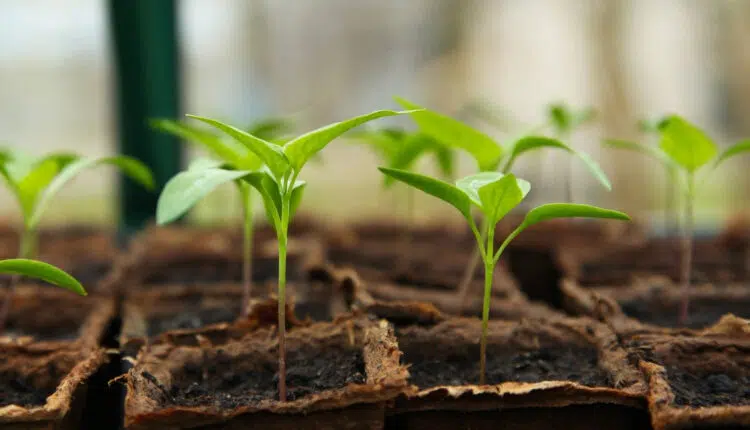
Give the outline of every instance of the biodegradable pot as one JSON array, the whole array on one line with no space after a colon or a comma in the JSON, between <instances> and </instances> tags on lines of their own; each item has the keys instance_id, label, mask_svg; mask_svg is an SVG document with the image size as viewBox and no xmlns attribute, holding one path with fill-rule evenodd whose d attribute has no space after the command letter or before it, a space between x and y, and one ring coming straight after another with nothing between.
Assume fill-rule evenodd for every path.
<instances>
[{"instance_id":1,"label":"biodegradable pot","mask_svg":"<svg viewBox=\"0 0 750 430\"><path fill-rule=\"evenodd\" d=\"M242 340L217 347L190 347L165 344L157 345L139 356L138 363L127 375L126 429L222 428L227 429L263 428L268 429L307 429L334 428L383 429L385 404L408 389L406 368L399 364L400 353L391 330L385 322L378 325L362 320L346 320L335 323L321 323L291 331L287 336L289 401L279 403L276 390L277 340L273 332L266 329L259 330Z\"/></svg>"},{"instance_id":2,"label":"biodegradable pot","mask_svg":"<svg viewBox=\"0 0 750 430\"><path fill-rule=\"evenodd\" d=\"M241 243L236 243L235 235L223 229L207 230L198 230L173 227L147 229L134 239L126 256L121 259L118 281L113 283L123 287L152 288L159 285L188 284L219 284L229 282L241 283L242 279L243 256ZM276 279L278 274L278 247L275 239L256 238L253 248L252 272L254 284L262 285L267 281ZM287 281L297 281L303 273L306 265L320 260L321 256L320 246L316 240L302 238L289 240L287 260Z\"/></svg>"},{"instance_id":3,"label":"biodegradable pot","mask_svg":"<svg viewBox=\"0 0 750 430\"><path fill-rule=\"evenodd\" d=\"M638 278L627 287L617 286L592 289L582 288L574 280L566 279L561 283L565 301L565 309L572 314L589 316L596 319L607 322L618 331L631 330L634 325L649 327L703 329L715 324L727 313L743 318L750 318L750 292L745 285L733 285L718 287L711 285L694 285L688 290L689 302L689 320L683 325L678 323L678 313L683 296L681 288L668 279L661 277L648 278Z\"/></svg>"},{"instance_id":4,"label":"biodegradable pot","mask_svg":"<svg viewBox=\"0 0 750 430\"><path fill-rule=\"evenodd\" d=\"M717 326L712 331L702 334L685 334L677 336L666 336L662 334L642 334L626 339L626 347L634 358L640 359L640 365L647 377L649 386L648 401L654 429L660 430L717 428L736 429L750 427L750 344L750 338L746 335L736 336ZM717 337L717 332L725 334Z\"/></svg>"},{"instance_id":5,"label":"biodegradable pot","mask_svg":"<svg viewBox=\"0 0 750 430\"><path fill-rule=\"evenodd\" d=\"M104 340L108 327L116 312L116 304L112 297L94 295L83 297L55 287L32 285L20 285L15 288L6 327L5 335L15 338L29 338L35 341L66 341L75 342L90 348L97 347ZM0 300L4 300L9 292L1 291Z\"/></svg>"},{"instance_id":6,"label":"biodegradable pot","mask_svg":"<svg viewBox=\"0 0 750 430\"><path fill-rule=\"evenodd\" d=\"M588 319L524 320L520 322L490 321L487 357L487 385L475 385L479 378L479 340L482 323L476 319L452 318L434 325L399 327L396 332L404 363L409 367L409 382L415 386L415 391L399 397L389 417L389 425L402 429L504 428L542 429L557 428L562 419L568 429L635 429L648 428L648 416L646 410L646 384L637 368L629 363L625 351L619 346L616 336L603 325Z\"/></svg>"},{"instance_id":7,"label":"biodegradable pot","mask_svg":"<svg viewBox=\"0 0 750 430\"><path fill-rule=\"evenodd\" d=\"M81 429L86 397L87 380L102 366L107 362L107 356L102 349L81 348L80 344L68 342L31 342L27 340L10 341L6 338L0 340L0 429Z\"/></svg>"}]
</instances>

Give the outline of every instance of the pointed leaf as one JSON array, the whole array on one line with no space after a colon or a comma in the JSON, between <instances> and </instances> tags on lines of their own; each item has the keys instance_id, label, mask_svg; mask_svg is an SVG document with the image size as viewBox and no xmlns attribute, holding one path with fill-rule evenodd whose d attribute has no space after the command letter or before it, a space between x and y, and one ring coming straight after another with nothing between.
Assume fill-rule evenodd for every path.
<instances>
[{"instance_id":1,"label":"pointed leaf","mask_svg":"<svg viewBox=\"0 0 750 430\"><path fill-rule=\"evenodd\" d=\"M437 143L433 151L434 151L435 156L439 170L444 179L452 179L455 175L455 152L450 148L444 145Z\"/></svg>"},{"instance_id":2,"label":"pointed leaf","mask_svg":"<svg viewBox=\"0 0 750 430\"><path fill-rule=\"evenodd\" d=\"M451 184L426 176L411 172L383 167L379 167L379 170L385 174L392 177L397 180L405 183L442 200L452 205L468 220L471 216L471 202L468 196L462 190Z\"/></svg>"},{"instance_id":3,"label":"pointed leaf","mask_svg":"<svg viewBox=\"0 0 750 430\"><path fill-rule=\"evenodd\" d=\"M334 123L309 132L298 137L285 144L283 148L284 153L295 170L299 172L304 165L309 159L320 151L333 140L350 130L360 125L373 120L385 117L400 115L408 112L386 110L379 110L343 121Z\"/></svg>"},{"instance_id":4,"label":"pointed leaf","mask_svg":"<svg viewBox=\"0 0 750 430\"><path fill-rule=\"evenodd\" d=\"M0 273L18 275L40 279L46 282L69 290L85 297L87 293L81 284L74 278L61 269L46 263L38 261L25 259L9 259L0 261Z\"/></svg>"},{"instance_id":5,"label":"pointed leaf","mask_svg":"<svg viewBox=\"0 0 750 430\"><path fill-rule=\"evenodd\" d=\"M598 182L608 190L611 190L611 184L607 176L596 161L592 159L589 155L583 152L574 150L572 147L557 139L541 136L527 136L520 139L513 144L509 158L503 170L509 173L516 158L524 153L531 151L548 148L553 149L560 149L569 153L583 162L587 169Z\"/></svg>"},{"instance_id":6,"label":"pointed leaf","mask_svg":"<svg viewBox=\"0 0 750 430\"><path fill-rule=\"evenodd\" d=\"M714 167L716 167L728 159L733 157L750 151L750 138L739 142L731 146L722 152L714 163Z\"/></svg>"},{"instance_id":7,"label":"pointed leaf","mask_svg":"<svg viewBox=\"0 0 750 430\"><path fill-rule=\"evenodd\" d=\"M602 144L611 148L625 150L642 153L664 165L665 167L669 168L676 165L671 158L659 148L626 140L616 139L605 139Z\"/></svg>"},{"instance_id":8,"label":"pointed leaf","mask_svg":"<svg viewBox=\"0 0 750 430\"><path fill-rule=\"evenodd\" d=\"M261 161L250 150L240 143L227 139L222 139L221 137L200 128L196 127L176 121L165 119L157 119L150 122L152 126L157 129L171 134L191 143L199 145L209 152L211 155L232 165L233 168L241 170L254 170L260 168Z\"/></svg>"},{"instance_id":9,"label":"pointed leaf","mask_svg":"<svg viewBox=\"0 0 750 430\"><path fill-rule=\"evenodd\" d=\"M25 177L24 177L17 183L20 202L24 219L27 220L31 217L37 200L41 193L60 172L60 167L58 163L55 159L44 159L35 164Z\"/></svg>"},{"instance_id":10,"label":"pointed leaf","mask_svg":"<svg viewBox=\"0 0 750 430\"><path fill-rule=\"evenodd\" d=\"M84 170L104 164L108 164L116 167L124 174L140 184L145 188L150 190L154 188L154 181L150 169L140 161L134 158L120 155L122 156L114 156L95 158L81 158L65 166L53 180L49 184L40 195L28 224L33 228L38 224L40 218L53 196L66 184Z\"/></svg>"},{"instance_id":11,"label":"pointed leaf","mask_svg":"<svg viewBox=\"0 0 750 430\"><path fill-rule=\"evenodd\" d=\"M247 182L257 190L263 199L265 212L269 221L277 230L279 228L278 224L281 220L282 200L280 189L272 174L266 171L262 170L245 176L241 179Z\"/></svg>"},{"instance_id":12,"label":"pointed leaf","mask_svg":"<svg viewBox=\"0 0 750 430\"><path fill-rule=\"evenodd\" d=\"M397 102L406 109L423 109L417 111L413 111L410 115L425 134L448 146L462 149L468 152L475 160L480 170L495 170L503 154L503 148L491 138L485 134L453 118L423 108L416 104L400 98L396 98Z\"/></svg>"},{"instance_id":13,"label":"pointed leaf","mask_svg":"<svg viewBox=\"0 0 750 430\"><path fill-rule=\"evenodd\" d=\"M294 216L301 202L303 194L307 184L305 181L298 180L294 185L291 193L290 202L290 222Z\"/></svg>"},{"instance_id":14,"label":"pointed leaf","mask_svg":"<svg viewBox=\"0 0 750 430\"><path fill-rule=\"evenodd\" d=\"M275 177L280 178L288 171L289 163L281 148L277 145L257 137L237 128L213 119L194 115L187 115L188 117L196 119L219 129L247 147L251 151L271 170Z\"/></svg>"},{"instance_id":15,"label":"pointed leaf","mask_svg":"<svg viewBox=\"0 0 750 430\"><path fill-rule=\"evenodd\" d=\"M482 210L490 225L493 226L498 222L513 209L518 206L530 190L530 185L527 181L517 178L512 174L507 174L497 180L484 185L479 188L478 192L482 205Z\"/></svg>"},{"instance_id":16,"label":"pointed leaf","mask_svg":"<svg viewBox=\"0 0 750 430\"><path fill-rule=\"evenodd\" d=\"M388 168L411 171L416 161L432 147L432 141L428 136L418 133L403 136L397 147L388 163ZM392 184L394 180L392 177L385 175L384 185L388 186Z\"/></svg>"},{"instance_id":17,"label":"pointed leaf","mask_svg":"<svg viewBox=\"0 0 750 430\"><path fill-rule=\"evenodd\" d=\"M247 171L228 170L210 167L201 169L190 169L179 173L168 181L158 199L156 219L160 226L171 222L182 216L200 200L221 185L232 182L251 172Z\"/></svg>"},{"instance_id":18,"label":"pointed leaf","mask_svg":"<svg viewBox=\"0 0 750 430\"><path fill-rule=\"evenodd\" d=\"M482 202L478 190L482 187L498 180L506 176L502 173L493 171L488 171L486 172L481 172L467 176L456 181L456 187L465 193L469 198L473 204L482 209Z\"/></svg>"},{"instance_id":19,"label":"pointed leaf","mask_svg":"<svg viewBox=\"0 0 750 430\"><path fill-rule=\"evenodd\" d=\"M615 210L611 210L589 205L581 204L555 203L538 206L529 212L522 223L523 228L525 228L543 221L556 218L574 218L578 217L589 218L602 218L607 219L630 220L627 214Z\"/></svg>"},{"instance_id":20,"label":"pointed leaf","mask_svg":"<svg viewBox=\"0 0 750 430\"><path fill-rule=\"evenodd\" d=\"M713 141L701 130L680 117L672 116L662 131L660 147L670 158L689 172L693 172L710 161L716 156L717 148Z\"/></svg>"}]
</instances>

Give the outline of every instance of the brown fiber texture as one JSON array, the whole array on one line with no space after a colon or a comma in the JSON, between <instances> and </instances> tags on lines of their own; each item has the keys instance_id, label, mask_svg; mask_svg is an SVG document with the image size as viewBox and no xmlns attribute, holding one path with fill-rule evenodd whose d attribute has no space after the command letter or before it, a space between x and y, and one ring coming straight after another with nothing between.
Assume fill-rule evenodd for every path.
<instances>
[{"instance_id":1,"label":"brown fiber texture","mask_svg":"<svg viewBox=\"0 0 750 430\"><path fill-rule=\"evenodd\" d=\"M386 323L375 324L362 320L347 319L334 323L321 323L293 330L287 335L287 346L291 356L296 351L319 348L322 352L359 347L364 361L365 380L358 383L349 383L341 387L327 389L284 402L269 398L225 408L213 404L209 405L183 406L175 404L170 391L183 377L184 369L198 364L207 365L206 359L221 351L221 355L229 359L227 366L236 371L255 366L275 366L277 340L274 332L266 329L259 330L239 342L231 342L220 347L200 348L164 344L155 346L138 358L138 364L127 374L126 425L129 429L216 428L373 428L383 428L384 404L407 390L407 369L399 364L400 353L392 331Z\"/></svg>"}]
</instances>

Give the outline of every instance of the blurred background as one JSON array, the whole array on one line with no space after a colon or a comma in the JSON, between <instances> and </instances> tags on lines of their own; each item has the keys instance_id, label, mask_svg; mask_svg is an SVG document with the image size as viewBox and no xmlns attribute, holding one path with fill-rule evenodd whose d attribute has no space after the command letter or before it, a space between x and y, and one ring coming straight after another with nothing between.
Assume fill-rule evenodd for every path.
<instances>
[{"instance_id":1,"label":"blurred background","mask_svg":"<svg viewBox=\"0 0 750 430\"><path fill-rule=\"evenodd\" d=\"M503 142L545 121L546 105L563 100L574 107L593 106L598 111L597 121L574 135L569 143L595 157L613 180L613 192L605 192L580 168L573 175L574 201L607 205L659 223L662 212L664 179L660 167L640 156L601 148L602 137L646 140L635 125L638 120L675 112L702 126L721 147L750 136L750 1L746 0L354 0L176 0L175 4L178 41L181 112L217 117L239 125L276 115L293 115L300 132L375 109L396 107L391 96L403 96L446 114L457 115ZM0 0L0 143L32 153L69 149L89 156L117 152L117 68L114 61L109 2L101 0ZM302 207L308 212L342 221L377 216L399 216L398 199L381 190L376 158L364 147L337 140L323 152L323 163L312 163L303 174L310 184ZM45 220L47 224L64 222L115 223L117 207L116 176L110 169L89 171L63 191ZM706 228L720 225L727 216L750 207L750 160L738 158L710 177L700 190L697 221ZM516 174L532 181L536 201L561 200L564 194L565 157L547 152L520 162ZM192 215L198 223L220 223L240 217L234 189L228 188L206 199ZM417 200L420 220L454 215L450 209L424 196ZM8 191L0 193L0 216L15 220L18 214ZM372 124L412 126L408 117ZM489 119L476 114L475 106L483 106L494 113ZM471 160L461 159L461 174L472 172Z\"/></svg>"}]
</instances>

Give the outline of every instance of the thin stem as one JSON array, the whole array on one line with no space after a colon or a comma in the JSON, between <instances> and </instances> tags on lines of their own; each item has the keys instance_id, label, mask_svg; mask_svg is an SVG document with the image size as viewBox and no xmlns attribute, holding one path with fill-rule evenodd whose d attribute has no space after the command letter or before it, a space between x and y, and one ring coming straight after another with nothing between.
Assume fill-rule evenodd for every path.
<instances>
[{"instance_id":1,"label":"thin stem","mask_svg":"<svg viewBox=\"0 0 750 430\"><path fill-rule=\"evenodd\" d=\"M15 293L16 286L20 279L19 275L13 275L9 280L7 284L7 294L0 308L0 333L4 332L9 315ZM36 231L25 226L21 234L19 250L19 258L33 258L36 254L36 250L37 236Z\"/></svg>"},{"instance_id":2,"label":"thin stem","mask_svg":"<svg viewBox=\"0 0 750 430\"><path fill-rule=\"evenodd\" d=\"M249 185L241 183L240 187L242 202L244 222L243 231L243 269L242 273L243 283L243 296L241 310L241 316L244 320L249 314L249 303L253 286L252 285L252 264L253 232L254 228L253 221L252 198L252 191Z\"/></svg>"},{"instance_id":3,"label":"thin stem","mask_svg":"<svg viewBox=\"0 0 750 430\"><path fill-rule=\"evenodd\" d=\"M403 257L402 263L407 271L411 268L412 256L411 247L413 243L413 228L415 228L415 217L414 200L415 188L407 185L406 190L406 209L407 227L402 239L404 243L404 249L408 251Z\"/></svg>"},{"instance_id":4,"label":"thin stem","mask_svg":"<svg viewBox=\"0 0 750 430\"><path fill-rule=\"evenodd\" d=\"M283 402L287 401L286 374L286 275L287 240L286 232L279 236L279 258L278 275L279 279L278 288L278 320L279 342L279 378L278 382L279 400Z\"/></svg>"},{"instance_id":5,"label":"thin stem","mask_svg":"<svg viewBox=\"0 0 750 430\"><path fill-rule=\"evenodd\" d=\"M675 169L668 167L666 171L665 202L665 230L667 235L676 234L680 231L679 220L679 206L677 197L676 186L677 179Z\"/></svg>"},{"instance_id":6,"label":"thin stem","mask_svg":"<svg viewBox=\"0 0 750 430\"><path fill-rule=\"evenodd\" d=\"M481 223L481 234L476 238L481 245L476 247L473 251L468 264L458 288L458 294L461 310L466 309L469 295L469 288L474 278L474 274L482 257L481 252L482 248L481 244L486 240L487 232L487 224L486 217L483 217Z\"/></svg>"},{"instance_id":7,"label":"thin stem","mask_svg":"<svg viewBox=\"0 0 750 430\"><path fill-rule=\"evenodd\" d=\"M679 315L679 324L684 325L687 323L689 306L689 289L691 281L692 258L693 248L692 244L693 240L693 210L694 188L694 178L692 173L687 173L687 191L685 197L685 207L682 246L681 277L682 289L682 296Z\"/></svg>"},{"instance_id":8,"label":"thin stem","mask_svg":"<svg viewBox=\"0 0 750 430\"><path fill-rule=\"evenodd\" d=\"M484 295L482 313L482 330L480 342L480 379L479 384L482 385L486 383L486 355L489 315L495 262L492 258L494 246L494 229L488 229L485 258L485 272Z\"/></svg>"}]
</instances>

